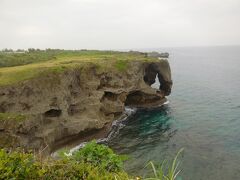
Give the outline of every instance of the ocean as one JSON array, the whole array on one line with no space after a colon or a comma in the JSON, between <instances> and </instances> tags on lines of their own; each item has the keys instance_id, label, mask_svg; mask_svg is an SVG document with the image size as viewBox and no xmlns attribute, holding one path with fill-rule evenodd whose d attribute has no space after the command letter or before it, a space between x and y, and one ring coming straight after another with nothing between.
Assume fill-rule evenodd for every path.
<instances>
[{"instance_id":1,"label":"ocean","mask_svg":"<svg viewBox=\"0 0 240 180\"><path fill-rule=\"evenodd\" d=\"M125 169L132 174L140 174L144 177L152 173L146 166L150 160L156 164L160 164L165 160L171 160L182 147L184 151L179 157L180 164L179 168L181 172L178 179L191 180L223 180L240 179L240 46L223 47L195 47L155 49L161 52L169 51L170 55L169 60L172 72L173 85L172 94L168 97L169 103L157 109L147 110L140 110L127 121L125 127L121 129L118 135L110 141L110 147L120 154L126 154L129 158L125 164Z\"/></svg>"}]
</instances>

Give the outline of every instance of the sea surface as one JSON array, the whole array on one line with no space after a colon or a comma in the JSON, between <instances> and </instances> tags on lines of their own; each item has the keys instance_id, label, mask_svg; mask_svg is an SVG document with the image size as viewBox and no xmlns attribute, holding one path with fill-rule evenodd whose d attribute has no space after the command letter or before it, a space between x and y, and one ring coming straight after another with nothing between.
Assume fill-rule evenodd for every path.
<instances>
[{"instance_id":1,"label":"sea surface","mask_svg":"<svg viewBox=\"0 0 240 180\"><path fill-rule=\"evenodd\" d=\"M150 161L159 164L166 160L171 160L182 147L184 151L179 157L181 173L178 179L191 180L235 180L240 179L240 47L204 47L156 49L160 51L167 51L171 54L169 60L172 70L173 86L172 93L168 98L169 104L162 106L161 108L149 110L140 110L127 121L125 127L121 129L119 135L110 141L110 146L119 153L128 155L129 159L125 164L125 169L132 174L140 174L145 177L151 173L145 165Z\"/></svg>"}]
</instances>

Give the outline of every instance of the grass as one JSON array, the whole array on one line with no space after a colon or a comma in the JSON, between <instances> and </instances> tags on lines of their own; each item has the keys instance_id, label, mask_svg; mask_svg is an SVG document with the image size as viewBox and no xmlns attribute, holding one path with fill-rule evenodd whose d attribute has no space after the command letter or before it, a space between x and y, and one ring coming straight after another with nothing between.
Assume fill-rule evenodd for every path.
<instances>
[{"instance_id":1,"label":"grass","mask_svg":"<svg viewBox=\"0 0 240 180\"><path fill-rule=\"evenodd\" d=\"M153 162L149 162L148 166L150 166L153 172L153 177L143 179L146 180L175 180L181 171L182 170L178 170L179 166L179 162L177 162L178 157L183 151L183 149L180 149L172 162L167 168L168 169L166 173L165 171L166 167L165 166L165 160L160 167L160 168L157 169Z\"/></svg>"},{"instance_id":2,"label":"grass","mask_svg":"<svg viewBox=\"0 0 240 180\"><path fill-rule=\"evenodd\" d=\"M128 61L120 60L118 60L115 65L116 68L120 71L121 71L121 72L126 70L128 65Z\"/></svg>"},{"instance_id":3,"label":"grass","mask_svg":"<svg viewBox=\"0 0 240 180\"><path fill-rule=\"evenodd\" d=\"M56 53L53 52L43 53L40 51L36 52L32 52L18 53L5 53L1 52L0 55L0 67L10 67L15 66L24 65L36 62L41 62L49 60L56 58Z\"/></svg>"},{"instance_id":4,"label":"grass","mask_svg":"<svg viewBox=\"0 0 240 180\"><path fill-rule=\"evenodd\" d=\"M3 121L10 121L8 120L14 121L21 122L25 120L26 120L27 117L25 115L12 113L0 113L0 122Z\"/></svg>"},{"instance_id":5,"label":"grass","mask_svg":"<svg viewBox=\"0 0 240 180\"><path fill-rule=\"evenodd\" d=\"M121 72L125 71L128 67L128 62L136 60L151 61L158 60L155 58L151 58L145 57L144 53L129 53L125 52L105 51L80 51L58 50L48 50L44 51L31 52L19 53L0 53L0 86L11 85L22 81L31 79L39 76L43 74L54 72L60 73L70 68L74 68L89 65L96 65L100 70L105 71L109 69L109 68L113 70L115 69Z\"/></svg>"}]
</instances>

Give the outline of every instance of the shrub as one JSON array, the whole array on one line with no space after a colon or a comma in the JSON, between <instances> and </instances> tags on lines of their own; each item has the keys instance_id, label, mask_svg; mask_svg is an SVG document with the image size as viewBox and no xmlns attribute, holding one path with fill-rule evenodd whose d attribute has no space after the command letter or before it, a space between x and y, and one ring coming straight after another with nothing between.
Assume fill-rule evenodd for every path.
<instances>
[{"instance_id":1,"label":"shrub","mask_svg":"<svg viewBox=\"0 0 240 180\"><path fill-rule=\"evenodd\" d=\"M118 155L114 154L112 150L106 146L102 145L98 145L95 141L91 141L93 142L88 143L84 148L77 152L71 157L67 157L59 160L55 160L50 158L43 161L39 160L37 157L30 153L25 153L20 151L8 152L0 148L0 180L9 180L7 179L16 180L34 179L51 180L67 179L102 180L127 180L131 179L126 172L122 171L123 160L124 158ZM167 170L166 174L163 165L159 169L155 168L154 164L150 163L155 177L147 178L145 180L175 180L179 173L177 159L182 150L181 149Z\"/></svg>"},{"instance_id":2,"label":"shrub","mask_svg":"<svg viewBox=\"0 0 240 180\"><path fill-rule=\"evenodd\" d=\"M15 179L19 180L32 179L56 180L63 179L88 179L95 180L93 179L104 180L115 180L128 179L128 174L122 171L120 172L110 172L106 170L93 165L89 163L78 162L71 159L66 159L58 160L48 159L42 162L35 156L30 153L25 153L18 151L8 153L4 150L0 150L0 178L5 180L9 179L13 180Z\"/></svg>"},{"instance_id":3,"label":"shrub","mask_svg":"<svg viewBox=\"0 0 240 180\"><path fill-rule=\"evenodd\" d=\"M95 142L97 141L92 141L88 143L83 148L73 154L72 158L77 161L87 163L89 163L96 167L98 167L102 169L104 169L110 172L114 172L121 171L123 168L123 161L126 160L126 156L123 156L115 154L112 149L104 145L100 145Z\"/></svg>"},{"instance_id":4,"label":"shrub","mask_svg":"<svg viewBox=\"0 0 240 180\"><path fill-rule=\"evenodd\" d=\"M0 150L0 179L36 179L42 175L43 173L39 163L35 161L33 155L16 151L17 152L8 153L4 150Z\"/></svg>"},{"instance_id":5,"label":"shrub","mask_svg":"<svg viewBox=\"0 0 240 180\"><path fill-rule=\"evenodd\" d=\"M45 167L46 172L45 173L43 177L43 179L71 179L80 179L101 180L114 180L118 179L116 178L117 176L119 180L123 179L124 180L129 179L127 173L123 172L110 172L105 170L98 167L93 166L92 164L86 163L79 163L75 161L68 160L64 159L66 160L61 160L55 161L51 163L48 163L47 167Z\"/></svg>"}]
</instances>

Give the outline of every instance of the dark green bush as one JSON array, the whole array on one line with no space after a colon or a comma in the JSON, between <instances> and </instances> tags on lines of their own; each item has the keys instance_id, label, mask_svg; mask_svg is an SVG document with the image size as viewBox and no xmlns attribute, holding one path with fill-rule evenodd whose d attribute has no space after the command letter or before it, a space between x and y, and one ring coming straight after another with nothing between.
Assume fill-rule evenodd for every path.
<instances>
[{"instance_id":1,"label":"dark green bush","mask_svg":"<svg viewBox=\"0 0 240 180\"><path fill-rule=\"evenodd\" d=\"M117 172L122 170L123 168L123 161L126 160L126 156L123 156L115 154L112 149L104 145L100 145L95 142L97 141L91 141L85 145L85 147L74 153L72 157L73 159L80 162L89 163L96 167L98 167L102 169L104 169L110 172Z\"/></svg>"}]
</instances>

